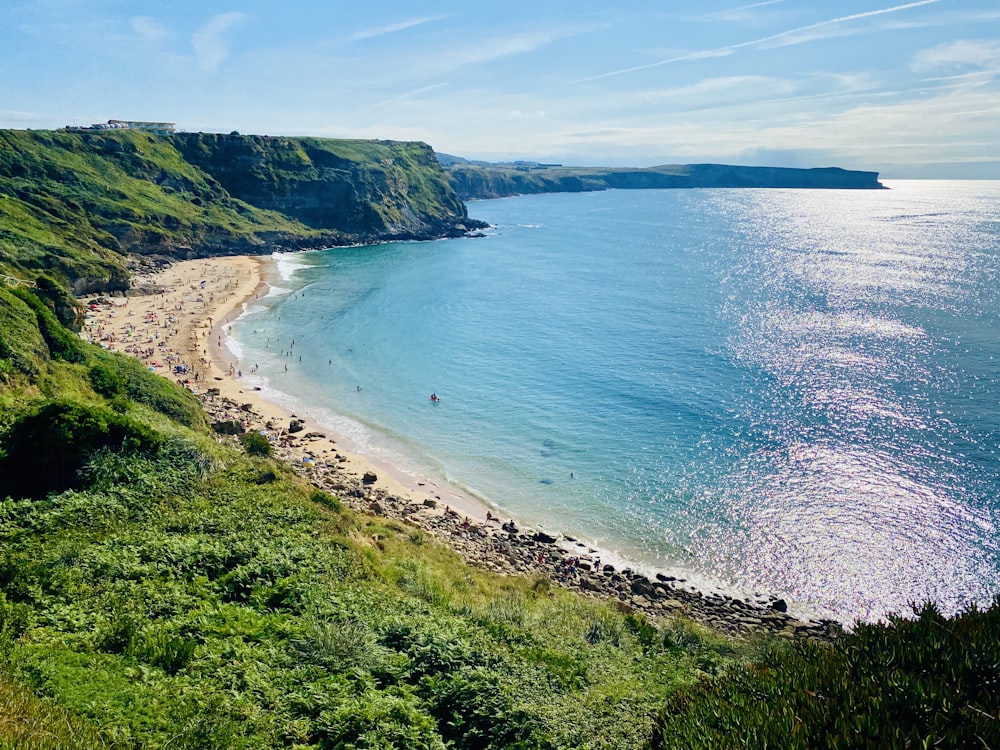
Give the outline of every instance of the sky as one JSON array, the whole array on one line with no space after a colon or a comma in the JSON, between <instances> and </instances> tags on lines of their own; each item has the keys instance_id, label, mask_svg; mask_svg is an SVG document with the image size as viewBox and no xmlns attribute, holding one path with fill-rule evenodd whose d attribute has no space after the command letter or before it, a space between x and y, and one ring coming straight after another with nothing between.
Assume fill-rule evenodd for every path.
<instances>
[{"instance_id":1,"label":"sky","mask_svg":"<svg viewBox=\"0 0 1000 750\"><path fill-rule=\"evenodd\" d=\"M362 3L333 0L198 0L1 0L0 5L0 127L46 129L124 119L176 122L178 130L426 141L439 152L490 161L522 159L586 166L638 166L706 162L800 167L829 166L880 171L883 178L1000 178L1000 3L996 0L792 0L733 1L481 0L372 0Z\"/></svg>"}]
</instances>

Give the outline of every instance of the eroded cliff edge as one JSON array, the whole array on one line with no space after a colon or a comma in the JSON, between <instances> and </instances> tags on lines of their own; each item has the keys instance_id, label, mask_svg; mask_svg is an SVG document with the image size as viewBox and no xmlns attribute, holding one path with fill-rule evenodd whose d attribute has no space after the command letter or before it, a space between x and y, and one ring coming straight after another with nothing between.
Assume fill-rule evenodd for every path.
<instances>
[{"instance_id":1,"label":"eroded cliff edge","mask_svg":"<svg viewBox=\"0 0 1000 750\"><path fill-rule=\"evenodd\" d=\"M452 189L430 146L420 143L208 134L154 135L130 130L91 132L0 130L0 272L28 279L45 276L78 293L121 290L129 286L128 256L187 258L223 254L259 254L288 249L304 249L393 240L458 236L481 223L469 220L463 202Z\"/></svg>"}]
</instances>

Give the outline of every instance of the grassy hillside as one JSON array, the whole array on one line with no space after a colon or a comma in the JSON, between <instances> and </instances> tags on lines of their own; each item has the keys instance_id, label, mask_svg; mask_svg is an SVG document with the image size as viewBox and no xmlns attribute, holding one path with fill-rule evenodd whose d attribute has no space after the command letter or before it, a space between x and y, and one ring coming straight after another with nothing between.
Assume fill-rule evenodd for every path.
<instances>
[{"instance_id":1,"label":"grassy hillside","mask_svg":"<svg viewBox=\"0 0 1000 750\"><path fill-rule=\"evenodd\" d=\"M390 239L422 239L461 234L467 221L464 205L448 185L431 149L424 144L188 134L162 137L134 131L67 132L0 130L0 272L28 280L44 275L77 293L128 287L128 254L190 257L220 254L269 252L281 248L301 248Z\"/></svg>"},{"instance_id":2,"label":"grassy hillside","mask_svg":"<svg viewBox=\"0 0 1000 750\"><path fill-rule=\"evenodd\" d=\"M303 138L277 138L266 136L233 136L209 134L181 134L170 138L187 160L218 180L230 194L255 206L276 210L315 228L336 228L364 237L418 238L447 233L454 225L465 220L465 207L454 192L441 189L445 176L430 147L421 143Z\"/></svg>"}]
</instances>

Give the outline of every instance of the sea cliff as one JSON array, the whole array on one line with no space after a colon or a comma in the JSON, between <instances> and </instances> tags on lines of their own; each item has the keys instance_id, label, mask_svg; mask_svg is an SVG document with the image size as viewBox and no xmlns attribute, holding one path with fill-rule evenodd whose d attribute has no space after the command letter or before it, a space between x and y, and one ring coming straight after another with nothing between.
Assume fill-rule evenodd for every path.
<instances>
[{"instance_id":1,"label":"sea cliff","mask_svg":"<svg viewBox=\"0 0 1000 750\"><path fill-rule=\"evenodd\" d=\"M446 166L448 179L458 195L465 200L505 197L510 195L555 192L581 192L614 189L733 188L814 188L837 189L879 189L884 187L878 180L878 172L846 170L834 167L805 169L770 167L755 167L712 164L668 165L640 169L572 167L529 163L499 164L473 163L446 156L442 161Z\"/></svg>"},{"instance_id":2,"label":"sea cliff","mask_svg":"<svg viewBox=\"0 0 1000 750\"><path fill-rule=\"evenodd\" d=\"M129 285L128 256L174 259L230 254L262 254L284 249L303 249L399 239L430 239L459 235L478 224L468 219L464 205L449 184L430 147L423 143L205 134L154 135L130 130L93 132L0 130L0 272L32 280L42 273L76 293L123 290Z\"/></svg>"}]
</instances>

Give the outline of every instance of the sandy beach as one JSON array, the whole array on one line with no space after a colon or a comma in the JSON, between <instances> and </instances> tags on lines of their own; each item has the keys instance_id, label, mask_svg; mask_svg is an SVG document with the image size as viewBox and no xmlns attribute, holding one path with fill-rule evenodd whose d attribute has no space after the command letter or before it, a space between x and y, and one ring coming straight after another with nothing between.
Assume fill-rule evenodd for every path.
<instances>
[{"instance_id":1,"label":"sandy beach","mask_svg":"<svg viewBox=\"0 0 1000 750\"><path fill-rule=\"evenodd\" d=\"M343 474L361 480L368 475L368 486L411 502L435 501L443 514L445 506L476 523L485 523L490 509L479 500L446 485L408 475L373 458L344 449L348 441L319 424L307 414L293 414L265 398L242 380L251 365L241 362L227 347L228 325L242 313L244 305L267 293L260 268L267 260L249 255L180 261L155 274L138 277L128 297L91 296L82 300L89 306L84 337L107 348L142 359L155 372L180 383L202 396L212 416L240 421L246 429L260 429L275 437L277 452L290 461L307 465L333 458ZM294 419L305 425L298 433L287 432ZM211 408L233 402L239 408Z\"/></svg>"},{"instance_id":2,"label":"sandy beach","mask_svg":"<svg viewBox=\"0 0 1000 750\"><path fill-rule=\"evenodd\" d=\"M227 347L228 325L243 312L244 306L268 293L263 279L264 257L232 256L178 262L157 272L137 277L127 297L92 296L81 300L89 307L83 336L97 345L141 359L150 369L198 394L221 440L237 440L231 432L255 430L268 436L276 454L312 485L330 492L358 510L416 525L447 543L470 563L503 574L543 574L559 585L577 589L588 595L617 600L622 605L657 617L683 614L729 632L771 631L826 639L837 631L833 621L803 622L787 612L786 602L769 597L745 598L698 591L684 580L659 573L647 576L600 561L601 552L572 539L516 527L513 520L502 522L485 503L453 487L425 478L411 476L372 457L349 450L349 442L305 414L292 414L243 380L253 364L240 362Z\"/></svg>"}]
</instances>

